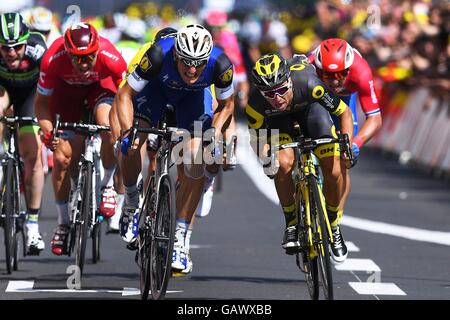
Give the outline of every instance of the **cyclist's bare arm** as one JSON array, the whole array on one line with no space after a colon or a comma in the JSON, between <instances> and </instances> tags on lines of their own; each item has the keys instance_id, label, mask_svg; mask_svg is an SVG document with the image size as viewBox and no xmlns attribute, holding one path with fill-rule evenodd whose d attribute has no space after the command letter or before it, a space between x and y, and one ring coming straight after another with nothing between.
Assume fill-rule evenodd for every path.
<instances>
[{"instance_id":1,"label":"cyclist's bare arm","mask_svg":"<svg viewBox=\"0 0 450 320\"><path fill-rule=\"evenodd\" d=\"M115 97L113 104L113 111L117 116L118 122L112 121L110 125L114 135L119 135L132 127L133 123L133 103L132 98L138 93L126 82L122 87L120 87Z\"/></svg>"},{"instance_id":2,"label":"cyclist's bare arm","mask_svg":"<svg viewBox=\"0 0 450 320\"><path fill-rule=\"evenodd\" d=\"M368 116L368 117L359 131L357 135L361 146L363 145L371 139L378 131L381 128L382 124L382 119L381 112L377 114Z\"/></svg>"},{"instance_id":3,"label":"cyclist's bare arm","mask_svg":"<svg viewBox=\"0 0 450 320\"><path fill-rule=\"evenodd\" d=\"M339 117L341 128L341 133L344 134L348 134L350 142L350 144L353 138L353 119L351 110L347 107L343 113L339 115Z\"/></svg>"},{"instance_id":4,"label":"cyclist's bare arm","mask_svg":"<svg viewBox=\"0 0 450 320\"><path fill-rule=\"evenodd\" d=\"M219 138L220 132L225 133L225 131L228 127L232 119L234 111L234 95L231 96L223 100L218 100L218 105L214 112L212 124L213 127L216 128L216 138Z\"/></svg>"},{"instance_id":5,"label":"cyclist's bare arm","mask_svg":"<svg viewBox=\"0 0 450 320\"><path fill-rule=\"evenodd\" d=\"M50 132L53 128L52 116L49 108L49 104L51 96L44 95L38 92L36 92L35 105L35 112L43 135L47 134L47 132Z\"/></svg>"}]
</instances>

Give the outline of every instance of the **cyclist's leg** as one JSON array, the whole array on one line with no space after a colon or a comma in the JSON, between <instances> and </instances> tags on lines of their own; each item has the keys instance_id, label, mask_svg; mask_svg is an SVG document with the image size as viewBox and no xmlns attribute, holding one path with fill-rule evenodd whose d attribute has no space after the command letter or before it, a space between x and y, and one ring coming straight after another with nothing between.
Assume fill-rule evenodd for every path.
<instances>
[{"instance_id":1,"label":"cyclist's leg","mask_svg":"<svg viewBox=\"0 0 450 320\"><path fill-rule=\"evenodd\" d=\"M10 105L10 98L7 89L5 89L0 83L0 115L4 115L5 112ZM3 143L4 138L3 134L4 130L4 126L3 123L0 123L0 156L3 155L4 151ZM3 170L0 170L0 178L1 178L3 174Z\"/></svg>"},{"instance_id":2,"label":"cyclist's leg","mask_svg":"<svg viewBox=\"0 0 450 320\"><path fill-rule=\"evenodd\" d=\"M339 207L342 209L337 212L337 218L333 224L338 226L339 221L342 217L343 213L343 210L350 191L350 179L349 170L347 169L346 162L341 158L341 171L343 175L344 190ZM358 132L357 107L357 101L359 97L357 93L354 93L349 96L339 96L349 107L352 113L353 119L354 130L353 134L354 138ZM339 123L339 119L335 116L333 116L333 121L336 127L336 128L340 128Z\"/></svg>"},{"instance_id":3,"label":"cyclist's leg","mask_svg":"<svg viewBox=\"0 0 450 320\"><path fill-rule=\"evenodd\" d=\"M68 203L71 186L71 176L78 176L78 162L80 158L84 140L82 135L73 135L70 140L61 139L61 142L58 146L53 155L54 159L54 166L52 172L52 180L58 217L58 226L55 231L51 244L53 253L59 255L64 254L70 220ZM84 91L77 88L73 88L66 84L61 82L54 91L50 101L50 111L53 117L57 114L60 114L62 122L79 122L82 116L84 96Z\"/></svg>"},{"instance_id":4,"label":"cyclist's leg","mask_svg":"<svg viewBox=\"0 0 450 320\"><path fill-rule=\"evenodd\" d=\"M338 207L344 191L343 179L341 170L340 161L339 144L330 144L321 146L316 149L315 153L319 160L324 178L323 185L323 190L326 202L329 206ZM335 128L328 112L321 106L317 103L314 103L309 106L304 118L302 120L302 128L306 129L304 132L305 136L315 139L326 137L337 137Z\"/></svg>"},{"instance_id":5,"label":"cyclist's leg","mask_svg":"<svg viewBox=\"0 0 450 320\"><path fill-rule=\"evenodd\" d=\"M42 162L41 141L38 135L39 126L35 123L30 123L21 126L19 130L19 152L24 162L24 179L27 208L27 215L28 249L29 253L38 253L46 247L39 233L38 221L41 207L41 202L44 186L44 174ZM34 104L35 88L23 99L16 99L14 107L14 112L16 116L29 117L35 117L34 108Z\"/></svg>"},{"instance_id":6,"label":"cyclist's leg","mask_svg":"<svg viewBox=\"0 0 450 320\"><path fill-rule=\"evenodd\" d=\"M139 194L137 186L138 177L142 170L141 149L146 142L147 134L142 133L138 135L139 141L139 151L124 155L121 151L119 154L119 163L125 190L125 197L120 222L120 233L124 241L131 243L136 239L137 233L137 223L139 200ZM133 102L133 106L134 118L139 120L139 127L150 127L150 124L156 124L160 118L163 108L168 103L162 94L162 90L156 81L151 81L141 92L134 97Z\"/></svg>"},{"instance_id":7,"label":"cyclist's leg","mask_svg":"<svg viewBox=\"0 0 450 320\"><path fill-rule=\"evenodd\" d=\"M102 140L100 154L104 171L104 175L100 185L102 192L102 198L99 207L100 214L107 218L111 217L115 214L116 204L116 193L114 189L114 174L117 162L115 155L114 148L115 143L114 134L110 131L102 132L100 134ZM93 110L95 121L98 125L109 126L109 115L112 108L112 104L115 93L115 88L111 80L107 82L93 86L87 97L88 104L90 109Z\"/></svg>"},{"instance_id":8,"label":"cyclist's leg","mask_svg":"<svg viewBox=\"0 0 450 320\"><path fill-rule=\"evenodd\" d=\"M345 187L343 173L341 170L341 161L340 157L339 144L328 144L319 147L314 151L319 160L323 176L323 192L325 199L327 210L329 220L331 224L333 241L332 241L330 253L334 261L340 263L346 259L348 251L342 236L338 223L338 217L342 212L341 205ZM324 108L316 102L309 107L307 115L304 120L304 126L307 131L307 135L314 139L325 137L336 137L336 131L329 114Z\"/></svg>"},{"instance_id":9,"label":"cyclist's leg","mask_svg":"<svg viewBox=\"0 0 450 320\"><path fill-rule=\"evenodd\" d=\"M295 185L291 175L294 168L296 159L295 154L293 149L284 149L279 151L276 157L278 164L278 168L275 163L274 182L278 197L281 205L285 220L285 229L282 243L282 247L286 249L286 253L291 253L290 249L294 250L299 247L297 225L298 219L295 208ZM273 120L270 124L270 144L271 148L278 145L291 142L294 134L293 127L293 118L289 116L283 116Z\"/></svg>"},{"instance_id":10,"label":"cyclist's leg","mask_svg":"<svg viewBox=\"0 0 450 320\"><path fill-rule=\"evenodd\" d=\"M201 198L205 179L205 165L203 160L197 157L198 154L203 154L203 144L202 137L195 137L183 143L183 159L189 162L184 161L183 174L179 174L179 187L176 194L177 222L172 268L176 270L185 270L187 266L187 259L188 253L185 249L185 237L193 216ZM174 104L176 108L177 127L190 130L194 129L194 123L201 126L203 132L211 127L213 111L213 98L210 87L201 91L189 93L180 99L180 105Z\"/></svg>"}]
</instances>

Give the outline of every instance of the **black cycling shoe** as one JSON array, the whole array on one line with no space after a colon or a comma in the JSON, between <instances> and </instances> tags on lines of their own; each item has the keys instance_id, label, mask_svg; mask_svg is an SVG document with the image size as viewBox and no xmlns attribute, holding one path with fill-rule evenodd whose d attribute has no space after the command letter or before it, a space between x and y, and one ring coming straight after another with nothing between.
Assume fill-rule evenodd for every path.
<instances>
[{"instance_id":1,"label":"black cycling shoe","mask_svg":"<svg viewBox=\"0 0 450 320\"><path fill-rule=\"evenodd\" d=\"M298 238L298 234L297 227L295 226L286 227L283 238L282 247L286 250L286 254L288 254L292 255L298 252L301 246L301 245Z\"/></svg>"},{"instance_id":2,"label":"black cycling shoe","mask_svg":"<svg viewBox=\"0 0 450 320\"><path fill-rule=\"evenodd\" d=\"M340 264L344 262L347 257L348 253L348 251L341 233L339 225L335 227L332 227L332 231L333 243L330 244L330 250L332 261L337 264Z\"/></svg>"}]
</instances>

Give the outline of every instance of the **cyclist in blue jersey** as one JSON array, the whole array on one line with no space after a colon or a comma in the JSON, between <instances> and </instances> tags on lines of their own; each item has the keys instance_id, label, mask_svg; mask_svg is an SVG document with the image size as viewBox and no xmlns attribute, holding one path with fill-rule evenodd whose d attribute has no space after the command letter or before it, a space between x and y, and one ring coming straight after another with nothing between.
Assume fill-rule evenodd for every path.
<instances>
[{"instance_id":1,"label":"cyclist in blue jersey","mask_svg":"<svg viewBox=\"0 0 450 320\"><path fill-rule=\"evenodd\" d=\"M137 235L137 231L139 195L136 184L141 168L140 149L146 140L144 135L140 135L134 145L130 145L127 130L132 127L134 118L139 119L139 126L155 126L167 104L174 106L177 127L192 131L194 122L201 121L203 131L212 127L216 129L217 138L225 129L234 112L233 65L221 49L214 47L211 35L203 26L192 24L180 29L175 37L164 38L150 47L142 58L139 64L122 85L115 98L112 115L117 115L118 123L111 121L113 132L120 132L122 144L121 148L122 154L120 162L126 193L120 224L120 234L126 242L133 242ZM182 271L187 268L189 255L185 248L185 239L187 230L202 194L205 177L213 175L204 164L183 163L183 173L179 174L180 182L176 196L177 218L172 267L175 271ZM183 156L192 160L196 149L201 145L203 139L195 136L188 143ZM217 100L218 106L213 113L214 94ZM210 87L214 84L214 93Z\"/></svg>"}]
</instances>

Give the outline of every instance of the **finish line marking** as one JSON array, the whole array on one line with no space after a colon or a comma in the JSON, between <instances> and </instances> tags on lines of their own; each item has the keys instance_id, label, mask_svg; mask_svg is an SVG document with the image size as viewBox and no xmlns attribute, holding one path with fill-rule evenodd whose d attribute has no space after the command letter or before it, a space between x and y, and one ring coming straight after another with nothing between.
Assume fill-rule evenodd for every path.
<instances>
[{"instance_id":1,"label":"finish line marking","mask_svg":"<svg viewBox=\"0 0 450 320\"><path fill-rule=\"evenodd\" d=\"M37 289L33 289L35 281L9 281L8 285L5 291L7 293L107 293L120 294L124 296L140 295L140 290L136 288L128 288L126 287L121 290L92 289ZM167 291L167 293L180 293L184 291Z\"/></svg>"},{"instance_id":2,"label":"finish line marking","mask_svg":"<svg viewBox=\"0 0 450 320\"><path fill-rule=\"evenodd\" d=\"M406 293L393 283L378 283L356 282L349 282L349 284L358 294L363 295L397 295L406 296Z\"/></svg>"}]
</instances>

